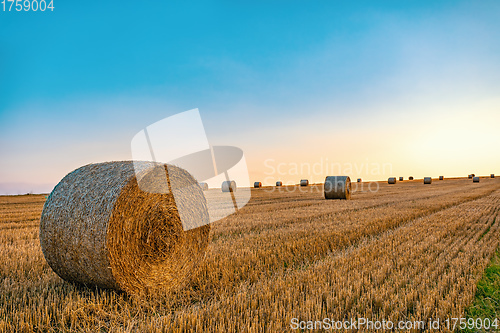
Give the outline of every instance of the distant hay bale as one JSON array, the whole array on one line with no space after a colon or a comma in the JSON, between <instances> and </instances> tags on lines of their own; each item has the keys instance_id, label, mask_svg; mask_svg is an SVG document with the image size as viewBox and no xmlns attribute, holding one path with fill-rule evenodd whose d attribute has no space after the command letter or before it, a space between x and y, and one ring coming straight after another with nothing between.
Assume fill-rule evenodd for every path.
<instances>
[{"instance_id":1,"label":"distant hay bale","mask_svg":"<svg viewBox=\"0 0 500 333\"><path fill-rule=\"evenodd\" d=\"M424 184L431 184L432 182L432 178L430 177L425 177L424 180Z\"/></svg>"},{"instance_id":2,"label":"distant hay bale","mask_svg":"<svg viewBox=\"0 0 500 333\"><path fill-rule=\"evenodd\" d=\"M221 186L222 193L223 192L236 192L237 186L235 181L231 180L232 181L224 181Z\"/></svg>"},{"instance_id":3,"label":"distant hay bale","mask_svg":"<svg viewBox=\"0 0 500 333\"><path fill-rule=\"evenodd\" d=\"M277 188L278 187L282 186L282 181L277 181L276 184Z\"/></svg>"},{"instance_id":4,"label":"distant hay bale","mask_svg":"<svg viewBox=\"0 0 500 333\"><path fill-rule=\"evenodd\" d=\"M490 176L491 178L495 178L495 174L491 174Z\"/></svg>"},{"instance_id":5,"label":"distant hay bale","mask_svg":"<svg viewBox=\"0 0 500 333\"><path fill-rule=\"evenodd\" d=\"M399 181L403 181L404 179L404 177L399 177Z\"/></svg>"},{"instance_id":6,"label":"distant hay bale","mask_svg":"<svg viewBox=\"0 0 500 333\"><path fill-rule=\"evenodd\" d=\"M478 183L480 180L480 178L478 177L473 177L473 181L474 183Z\"/></svg>"},{"instance_id":7,"label":"distant hay bale","mask_svg":"<svg viewBox=\"0 0 500 333\"><path fill-rule=\"evenodd\" d=\"M396 184L396 179L395 177L392 177L388 178L388 184Z\"/></svg>"},{"instance_id":8,"label":"distant hay bale","mask_svg":"<svg viewBox=\"0 0 500 333\"><path fill-rule=\"evenodd\" d=\"M358 184L360 182L362 182L362 180L363 179L359 178L357 180Z\"/></svg>"},{"instance_id":9,"label":"distant hay bale","mask_svg":"<svg viewBox=\"0 0 500 333\"><path fill-rule=\"evenodd\" d=\"M307 186L309 185L309 181L306 179L302 179L300 182L300 186Z\"/></svg>"},{"instance_id":10,"label":"distant hay bale","mask_svg":"<svg viewBox=\"0 0 500 333\"><path fill-rule=\"evenodd\" d=\"M414 180L414 178L415 177L411 176L407 179L412 180Z\"/></svg>"},{"instance_id":11,"label":"distant hay bale","mask_svg":"<svg viewBox=\"0 0 500 333\"><path fill-rule=\"evenodd\" d=\"M205 191L209 189L208 184L204 182L203 182L199 183L199 184L203 191Z\"/></svg>"},{"instance_id":12,"label":"distant hay bale","mask_svg":"<svg viewBox=\"0 0 500 333\"><path fill-rule=\"evenodd\" d=\"M444 176L439 176L439 180L444 180Z\"/></svg>"},{"instance_id":13,"label":"distant hay bale","mask_svg":"<svg viewBox=\"0 0 500 333\"><path fill-rule=\"evenodd\" d=\"M344 199L349 200L351 197L351 182L350 177L346 176L328 176L325 178L324 189L324 193L325 199Z\"/></svg>"},{"instance_id":14,"label":"distant hay bale","mask_svg":"<svg viewBox=\"0 0 500 333\"><path fill-rule=\"evenodd\" d=\"M40 222L40 243L45 258L51 268L63 279L71 282L119 290L132 294L155 294L161 290L170 290L181 287L203 258L209 239L209 217L203 193L196 180L186 171L177 167L164 165L144 162L142 171L138 174L141 184L145 183L151 192L139 189L134 164L139 162L121 161L86 165L68 174L56 186L45 203ZM206 225L185 231L179 214L182 208L183 216L187 212L194 221L200 221ZM176 190L185 191L181 198L187 202L174 198L172 184L176 184ZM167 175L168 183L159 180L158 171Z\"/></svg>"},{"instance_id":15,"label":"distant hay bale","mask_svg":"<svg viewBox=\"0 0 500 333\"><path fill-rule=\"evenodd\" d=\"M472 179L473 177L472 173L471 175L470 173L468 176L468 179Z\"/></svg>"},{"instance_id":16,"label":"distant hay bale","mask_svg":"<svg viewBox=\"0 0 500 333\"><path fill-rule=\"evenodd\" d=\"M254 182L254 188L258 188L262 187L262 183L260 182Z\"/></svg>"}]
</instances>

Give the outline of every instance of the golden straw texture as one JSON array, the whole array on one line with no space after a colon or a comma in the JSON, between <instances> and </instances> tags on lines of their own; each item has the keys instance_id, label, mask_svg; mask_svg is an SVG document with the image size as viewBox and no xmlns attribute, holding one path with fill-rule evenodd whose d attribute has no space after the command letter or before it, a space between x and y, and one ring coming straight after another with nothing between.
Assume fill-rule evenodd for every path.
<instances>
[{"instance_id":1,"label":"golden straw texture","mask_svg":"<svg viewBox=\"0 0 500 333\"><path fill-rule=\"evenodd\" d=\"M179 288L203 258L208 243L209 227L209 218L203 193L196 180L185 170L169 165L157 164L142 162L121 161L86 165L68 174L54 189L44 205L40 225L40 240L43 253L49 265L59 276L67 281L126 291L135 294L151 294L159 290L170 290ZM179 215L178 206L191 215L189 219L202 221L202 227L184 231ZM189 191L188 195L178 196L185 202L176 202L170 184L176 184L178 190ZM147 193L139 188L134 167L135 163L142 188L148 188ZM164 184L165 177L155 177L164 171L169 184Z\"/></svg>"}]
</instances>

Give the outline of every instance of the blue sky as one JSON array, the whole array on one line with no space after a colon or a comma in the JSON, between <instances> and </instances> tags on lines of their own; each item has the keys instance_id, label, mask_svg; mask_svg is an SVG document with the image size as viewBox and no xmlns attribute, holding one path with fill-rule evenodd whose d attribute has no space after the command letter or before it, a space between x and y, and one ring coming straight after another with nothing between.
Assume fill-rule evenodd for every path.
<instances>
[{"instance_id":1,"label":"blue sky","mask_svg":"<svg viewBox=\"0 0 500 333\"><path fill-rule=\"evenodd\" d=\"M68 172L86 163L130 158L130 139L141 129L167 116L194 108L199 108L212 144L237 145L245 151L252 179L264 179L265 159L290 163L313 163L326 158L344 163L393 163L393 173L418 176L441 174L462 175L475 171L489 173L500 165L500 159L489 151L500 143L497 127L500 111L500 1L232 1L180 3L152 1L146 3L109 1L72 3L55 1L53 12L0 12L0 193L47 191ZM295 175L279 175L292 182ZM370 177L383 180L387 173ZM310 175L318 181L326 175Z\"/></svg>"}]
</instances>

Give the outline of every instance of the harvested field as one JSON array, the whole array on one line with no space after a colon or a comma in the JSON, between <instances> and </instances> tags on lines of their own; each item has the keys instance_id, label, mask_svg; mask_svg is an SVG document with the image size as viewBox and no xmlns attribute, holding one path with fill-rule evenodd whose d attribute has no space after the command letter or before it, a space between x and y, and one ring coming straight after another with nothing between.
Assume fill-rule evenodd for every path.
<instances>
[{"instance_id":1,"label":"harvested field","mask_svg":"<svg viewBox=\"0 0 500 333\"><path fill-rule=\"evenodd\" d=\"M130 332L163 331L236 332L288 332L293 318L306 321L327 318L338 320L363 317L373 320L425 320L435 318L461 317L474 298L477 283L499 243L500 219L500 179L485 178L477 185L466 179L448 179L428 185L418 182L399 182L393 186L381 181L369 189L366 183L353 183L351 200L324 200L322 186L288 186L264 188L252 192L252 200L239 212L213 224L205 260L184 291L147 300L131 297L111 290L89 289L67 283L54 274L43 258L38 239L39 218L45 198L39 195L0 197L0 332L24 331L65 332L93 331Z\"/></svg>"}]
</instances>

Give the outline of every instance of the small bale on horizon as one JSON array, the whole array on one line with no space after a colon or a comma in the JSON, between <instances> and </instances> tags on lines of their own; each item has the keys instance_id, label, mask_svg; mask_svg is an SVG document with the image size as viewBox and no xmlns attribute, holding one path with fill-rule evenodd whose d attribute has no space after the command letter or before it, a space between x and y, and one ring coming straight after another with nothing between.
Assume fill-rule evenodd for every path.
<instances>
[{"instance_id":1,"label":"small bale on horizon","mask_svg":"<svg viewBox=\"0 0 500 333\"><path fill-rule=\"evenodd\" d=\"M254 188L261 188L262 187L262 183L260 182L254 182Z\"/></svg>"},{"instance_id":2,"label":"small bale on horizon","mask_svg":"<svg viewBox=\"0 0 500 333\"><path fill-rule=\"evenodd\" d=\"M424 184L431 184L432 182L432 178L430 177L425 177L424 180Z\"/></svg>"},{"instance_id":3,"label":"small bale on horizon","mask_svg":"<svg viewBox=\"0 0 500 333\"><path fill-rule=\"evenodd\" d=\"M278 187L282 186L282 181L277 181L276 184L277 188Z\"/></svg>"},{"instance_id":4,"label":"small bale on horizon","mask_svg":"<svg viewBox=\"0 0 500 333\"><path fill-rule=\"evenodd\" d=\"M414 180L414 178L415 177L411 176L410 175L409 180Z\"/></svg>"},{"instance_id":5,"label":"small bale on horizon","mask_svg":"<svg viewBox=\"0 0 500 333\"><path fill-rule=\"evenodd\" d=\"M221 186L222 193L223 192L236 192L237 187L235 181L231 180L232 181L224 181Z\"/></svg>"},{"instance_id":6,"label":"small bale on horizon","mask_svg":"<svg viewBox=\"0 0 500 333\"><path fill-rule=\"evenodd\" d=\"M444 180L444 176L439 176L439 180Z\"/></svg>"},{"instance_id":7,"label":"small bale on horizon","mask_svg":"<svg viewBox=\"0 0 500 333\"><path fill-rule=\"evenodd\" d=\"M473 182L475 183L479 183L480 179L479 177L473 177Z\"/></svg>"},{"instance_id":8,"label":"small bale on horizon","mask_svg":"<svg viewBox=\"0 0 500 333\"><path fill-rule=\"evenodd\" d=\"M396 184L396 179L395 177L392 177L388 178L388 184Z\"/></svg>"},{"instance_id":9,"label":"small bale on horizon","mask_svg":"<svg viewBox=\"0 0 500 333\"><path fill-rule=\"evenodd\" d=\"M208 184L206 182L203 182L199 183L199 184L203 191L205 191L209 189Z\"/></svg>"},{"instance_id":10,"label":"small bale on horizon","mask_svg":"<svg viewBox=\"0 0 500 333\"><path fill-rule=\"evenodd\" d=\"M399 181L403 181L404 179L404 177L399 177Z\"/></svg>"},{"instance_id":11,"label":"small bale on horizon","mask_svg":"<svg viewBox=\"0 0 500 333\"><path fill-rule=\"evenodd\" d=\"M309 181L306 179L302 179L300 182L300 186L307 186L309 185Z\"/></svg>"},{"instance_id":12,"label":"small bale on horizon","mask_svg":"<svg viewBox=\"0 0 500 333\"><path fill-rule=\"evenodd\" d=\"M491 178L495 178L495 174L491 174L490 176Z\"/></svg>"},{"instance_id":13,"label":"small bale on horizon","mask_svg":"<svg viewBox=\"0 0 500 333\"><path fill-rule=\"evenodd\" d=\"M357 180L358 184L360 182L362 182L362 180L363 179L359 178Z\"/></svg>"}]
</instances>

